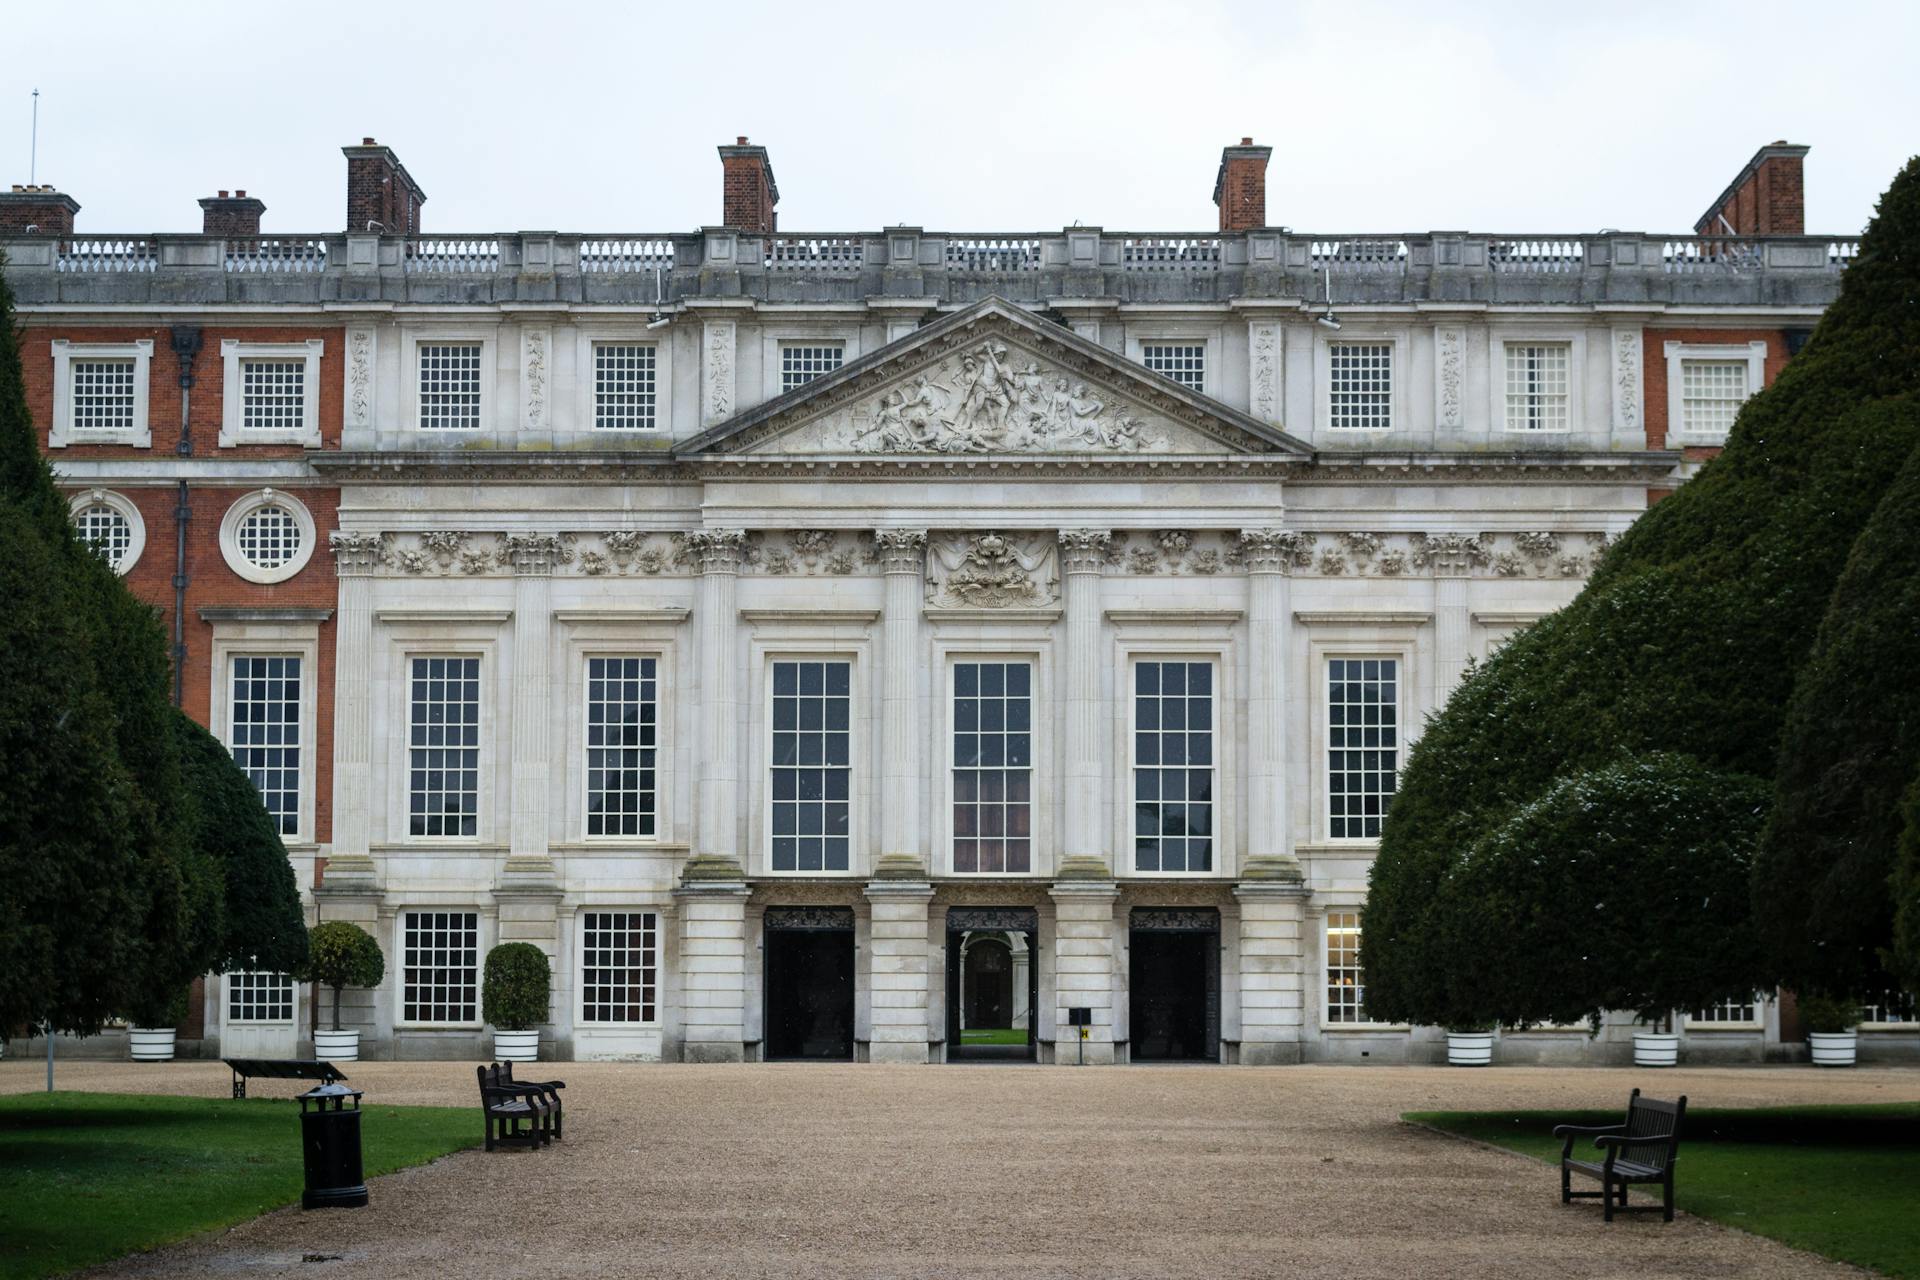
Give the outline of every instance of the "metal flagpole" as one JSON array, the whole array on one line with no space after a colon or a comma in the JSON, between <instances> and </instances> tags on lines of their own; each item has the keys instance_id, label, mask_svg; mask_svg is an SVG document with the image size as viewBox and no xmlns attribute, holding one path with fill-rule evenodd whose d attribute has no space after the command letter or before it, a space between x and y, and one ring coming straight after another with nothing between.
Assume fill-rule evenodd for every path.
<instances>
[{"instance_id":1,"label":"metal flagpole","mask_svg":"<svg viewBox=\"0 0 1920 1280\"><path fill-rule=\"evenodd\" d=\"M54 1044L53 1031L49 1022L43 1022L43 1029L46 1039L47 1063L46 1092L54 1092Z\"/></svg>"},{"instance_id":2,"label":"metal flagpole","mask_svg":"<svg viewBox=\"0 0 1920 1280\"><path fill-rule=\"evenodd\" d=\"M41 93L36 87L32 92L32 128L30 148L30 185L37 185L37 119L38 99Z\"/></svg>"}]
</instances>

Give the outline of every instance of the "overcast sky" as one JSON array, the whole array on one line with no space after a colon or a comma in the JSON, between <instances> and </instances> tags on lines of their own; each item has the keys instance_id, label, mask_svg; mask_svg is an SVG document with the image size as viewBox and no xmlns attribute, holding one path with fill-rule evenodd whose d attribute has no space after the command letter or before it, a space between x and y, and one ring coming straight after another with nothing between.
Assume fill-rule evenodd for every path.
<instances>
[{"instance_id":1,"label":"overcast sky","mask_svg":"<svg viewBox=\"0 0 1920 1280\"><path fill-rule=\"evenodd\" d=\"M769 147L780 189L783 230L853 231L900 223L967 231L1050 230L1078 221L1119 230L1211 230L1211 195L1220 148L1246 135L1275 148L1268 176L1268 220L1305 231L1468 229L1503 232L1684 231L1760 145L1779 138L1812 146L1806 165L1808 229L1857 232L1892 174L1920 145L1920 3L1607 3L1547 17L1548 5L1121 3L844 6L735 0L672 6L402 2L340 5L111 3L12 6L7 17L0 141L8 183L28 180L31 88L41 89L38 176L78 199L81 231L198 231L197 198L239 187L266 200L268 231L333 231L344 225L344 145L369 134L393 147L426 191L428 232L528 230L672 232L720 220L720 167L714 147L742 133Z\"/></svg>"}]
</instances>

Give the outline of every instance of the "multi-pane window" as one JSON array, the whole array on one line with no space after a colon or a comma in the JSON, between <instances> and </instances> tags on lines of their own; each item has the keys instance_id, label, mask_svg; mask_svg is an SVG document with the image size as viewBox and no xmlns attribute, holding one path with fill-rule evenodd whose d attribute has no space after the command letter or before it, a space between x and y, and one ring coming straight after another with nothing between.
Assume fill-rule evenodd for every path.
<instances>
[{"instance_id":1,"label":"multi-pane window","mask_svg":"<svg viewBox=\"0 0 1920 1280\"><path fill-rule=\"evenodd\" d=\"M1730 430L1741 406L1749 395L1748 376L1749 366L1746 360L1716 360L1686 359L1681 362L1681 381L1682 431L1689 434L1720 435Z\"/></svg>"},{"instance_id":2,"label":"multi-pane window","mask_svg":"<svg viewBox=\"0 0 1920 1280\"><path fill-rule=\"evenodd\" d=\"M781 345L781 389L783 393L791 391L841 367L844 355L844 344L837 342L825 343L789 343Z\"/></svg>"},{"instance_id":3,"label":"multi-pane window","mask_svg":"<svg viewBox=\"0 0 1920 1280\"><path fill-rule=\"evenodd\" d=\"M1134 667L1134 753L1135 870L1147 872L1205 872L1212 868L1214 758L1213 665L1203 661L1140 661Z\"/></svg>"},{"instance_id":4,"label":"multi-pane window","mask_svg":"<svg viewBox=\"0 0 1920 1280\"><path fill-rule=\"evenodd\" d=\"M234 533L234 539L239 555L248 563L261 570L274 570L286 565L298 555L302 544L302 530L298 520L290 509L275 502L267 502L255 508L241 519Z\"/></svg>"},{"instance_id":5,"label":"multi-pane window","mask_svg":"<svg viewBox=\"0 0 1920 1280\"><path fill-rule=\"evenodd\" d=\"M1754 1024L1759 1022L1759 1012L1760 999L1757 995L1744 1001L1725 1001L1694 1010L1688 1014L1688 1022L1695 1024Z\"/></svg>"},{"instance_id":6,"label":"multi-pane window","mask_svg":"<svg viewBox=\"0 0 1920 1280\"><path fill-rule=\"evenodd\" d=\"M231 685L229 745L235 760L257 786L265 807L281 835L298 833L302 749L300 716L301 700L301 659L296 656L233 656L231 663Z\"/></svg>"},{"instance_id":7,"label":"multi-pane window","mask_svg":"<svg viewBox=\"0 0 1920 1280\"><path fill-rule=\"evenodd\" d=\"M592 657L587 660L586 725L586 800L588 836L651 836L656 833L657 659L650 657Z\"/></svg>"},{"instance_id":8,"label":"multi-pane window","mask_svg":"<svg viewBox=\"0 0 1920 1280\"><path fill-rule=\"evenodd\" d=\"M627 344L603 343L594 345L594 425L597 430L650 430L656 426L656 347L651 344Z\"/></svg>"},{"instance_id":9,"label":"multi-pane window","mask_svg":"<svg viewBox=\"0 0 1920 1280\"><path fill-rule=\"evenodd\" d=\"M1863 1011L1862 1024L1909 1024L1920 1022L1920 999L1913 992L1891 989L1882 993L1874 1003L1866 1006Z\"/></svg>"},{"instance_id":10,"label":"multi-pane window","mask_svg":"<svg viewBox=\"0 0 1920 1280\"><path fill-rule=\"evenodd\" d=\"M473 836L477 834L480 714L478 657L414 657L410 664L410 768L409 791L410 831L415 836Z\"/></svg>"},{"instance_id":11,"label":"multi-pane window","mask_svg":"<svg viewBox=\"0 0 1920 1280\"><path fill-rule=\"evenodd\" d=\"M306 361L300 360L266 359L241 359L241 425L248 430L299 432L305 428Z\"/></svg>"},{"instance_id":12,"label":"multi-pane window","mask_svg":"<svg viewBox=\"0 0 1920 1280\"><path fill-rule=\"evenodd\" d=\"M1359 912L1328 912L1326 919L1326 1011L1328 1024L1364 1024L1371 1021L1364 1004L1365 982L1360 960L1361 938L1361 918Z\"/></svg>"},{"instance_id":13,"label":"multi-pane window","mask_svg":"<svg viewBox=\"0 0 1920 1280\"><path fill-rule=\"evenodd\" d=\"M843 661L778 661L773 664L771 755L771 866L774 871L844 871L849 869L850 801L851 665Z\"/></svg>"},{"instance_id":14,"label":"multi-pane window","mask_svg":"<svg viewBox=\"0 0 1920 1280\"><path fill-rule=\"evenodd\" d=\"M441 430L476 430L480 425L481 379L481 345L477 343L421 344L418 349L419 369L419 424L422 429Z\"/></svg>"},{"instance_id":15,"label":"multi-pane window","mask_svg":"<svg viewBox=\"0 0 1920 1280\"><path fill-rule=\"evenodd\" d=\"M1329 427L1333 429L1386 430L1392 426L1393 343L1335 343L1329 345Z\"/></svg>"},{"instance_id":16,"label":"multi-pane window","mask_svg":"<svg viewBox=\"0 0 1920 1280\"><path fill-rule=\"evenodd\" d=\"M1204 390L1206 348L1204 343L1144 343L1142 347L1142 362L1148 369L1162 374L1197 392Z\"/></svg>"},{"instance_id":17,"label":"multi-pane window","mask_svg":"<svg viewBox=\"0 0 1920 1280\"><path fill-rule=\"evenodd\" d=\"M402 1021L410 1023L472 1023L478 1021L478 913L455 911L408 911L403 920Z\"/></svg>"},{"instance_id":18,"label":"multi-pane window","mask_svg":"<svg viewBox=\"0 0 1920 1280\"><path fill-rule=\"evenodd\" d=\"M252 971L234 971L225 976L228 1003L227 1022L234 1023L289 1022L293 1020L293 983L289 974Z\"/></svg>"},{"instance_id":19,"label":"multi-pane window","mask_svg":"<svg viewBox=\"0 0 1920 1280\"><path fill-rule=\"evenodd\" d=\"M1568 427L1570 349L1567 344L1510 344L1506 344L1506 424L1508 430L1565 431Z\"/></svg>"},{"instance_id":20,"label":"multi-pane window","mask_svg":"<svg viewBox=\"0 0 1920 1280\"><path fill-rule=\"evenodd\" d=\"M1398 660L1390 658L1331 659L1328 664L1328 769L1329 837L1376 839L1396 784L1398 756Z\"/></svg>"},{"instance_id":21,"label":"multi-pane window","mask_svg":"<svg viewBox=\"0 0 1920 1280\"><path fill-rule=\"evenodd\" d=\"M582 914L582 1015L586 1023L651 1023L657 1020L658 952L657 917L653 912L593 911Z\"/></svg>"},{"instance_id":22,"label":"multi-pane window","mask_svg":"<svg viewBox=\"0 0 1920 1280\"><path fill-rule=\"evenodd\" d=\"M975 872L1023 874L1031 871L1032 667L1025 662L961 662L954 666L953 782L953 870L957 873Z\"/></svg>"},{"instance_id":23,"label":"multi-pane window","mask_svg":"<svg viewBox=\"0 0 1920 1280\"><path fill-rule=\"evenodd\" d=\"M76 518L76 526L82 541L87 543L115 569L121 569L132 544L132 527L122 513L114 507L105 503L95 503L83 509Z\"/></svg>"},{"instance_id":24,"label":"multi-pane window","mask_svg":"<svg viewBox=\"0 0 1920 1280\"><path fill-rule=\"evenodd\" d=\"M90 359L72 359L70 365L71 387L71 428L77 431L128 431L135 427L135 361L130 359Z\"/></svg>"}]
</instances>

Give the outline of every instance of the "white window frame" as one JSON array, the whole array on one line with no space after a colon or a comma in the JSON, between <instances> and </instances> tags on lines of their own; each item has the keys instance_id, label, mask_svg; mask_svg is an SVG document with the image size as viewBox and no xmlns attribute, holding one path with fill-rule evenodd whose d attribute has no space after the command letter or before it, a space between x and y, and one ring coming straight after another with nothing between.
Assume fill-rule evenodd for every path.
<instances>
[{"instance_id":1,"label":"white window frame","mask_svg":"<svg viewBox=\"0 0 1920 1280\"><path fill-rule=\"evenodd\" d=\"M1158 325L1141 328L1137 334L1129 324L1126 342L1128 359L1145 369L1145 347L1150 346L1199 346L1203 348L1202 365L1203 386L1186 389L1217 399L1221 375L1219 326Z\"/></svg>"},{"instance_id":2,"label":"white window frame","mask_svg":"<svg viewBox=\"0 0 1920 1280\"><path fill-rule=\"evenodd\" d=\"M1313 356L1315 363L1314 398L1314 422L1316 434L1326 434L1336 440L1373 440L1408 428L1409 421L1407 397L1410 386L1409 335L1405 328L1372 327L1349 322L1335 335L1316 325ZM1385 345L1391 347L1391 378L1389 388L1389 425L1385 428L1334 427L1332 420L1332 348L1337 345Z\"/></svg>"},{"instance_id":3,"label":"white window frame","mask_svg":"<svg viewBox=\"0 0 1920 1280\"><path fill-rule=\"evenodd\" d=\"M668 995L668 972L667 957L670 916L657 904L588 903L580 906L574 914L572 935L574 946L573 983L574 987L573 1020L576 1035L589 1037L614 1036L639 1030L658 1030L663 1026ZM654 1015L652 1019L633 1021L588 1021L585 1016L587 1004L585 979L586 959L585 917L589 914L614 914L653 916Z\"/></svg>"},{"instance_id":4,"label":"white window frame","mask_svg":"<svg viewBox=\"0 0 1920 1280\"><path fill-rule=\"evenodd\" d=\"M1319 916L1318 932L1320 1026L1323 1032L1337 1033L1395 1031L1408 1029L1403 1025L1372 1020L1364 1021L1333 1021L1332 1014L1334 1006L1331 998L1331 916L1351 914L1356 918L1356 930L1363 930L1363 902L1330 902ZM1362 990L1366 986L1362 966ZM1359 954L1356 950L1355 961L1358 966Z\"/></svg>"},{"instance_id":5,"label":"white window frame","mask_svg":"<svg viewBox=\"0 0 1920 1280\"><path fill-rule=\"evenodd\" d=\"M572 431L578 435L603 439L632 439L672 436L672 378L673 364L671 343L654 331L597 326L577 331L575 344L576 420ZM596 425L595 350L602 345L650 346L654 348L654 426L643 429L601 429Z\"/></svg>"},{"instance_id":6,"label":"white window frame","mask_svg":"<svg viewBox=\"0 0 1920 1280\"><path fill-rule=\"evenodd\" d=\"M433 846L471 846L482 842L488 828L487 803L494 774L488 763L489 745L494 736L496 690L489 671L489 654L455 646L408 649L402 653L398 674L399 704L396 770L398 805L394 811L402 839L409 844ZM411 827L411 744L413 663L419 661L472 659L478 662L479 721L476 745L475 828L474 834L415 834Z\"/></svg>"},{"instance_id":7,"label":"white window frame","mask_svg":"<svg viewBox=\"0 0 1920 1280\"><path fill-rule=\"evenodd\" d=\"M497 407L501 399L498 381L498 338L494 332L467 328L444 330L419 328L404 331L402 348L408 356L403 373L407 426L410 431L431 440L466 440L484 437L496 431ZM477 427L473 429L428 428L422 425L421 368L421 348L430 346L479 345L479 396Z\"/></svg>"},{"instance_id":8,"label":"white window frame","mask_svg":"<svg viewBox=\"0 0 1920 1280\"><path fill-rule=\"evenodd\" d=\"M318 685L318 623L231 622L216 620L211 656L215 675L210 692L210 721L219 740L232 752L232 660L237 657L291 657L301 662L301 683L299 711L303 758L299 777L296 832L282 835L280 840L290 848L315 844L316 778L319 760Z\"/></svg>"},{"instance_id":9,"label":"white window frame","mask_svg":"<svg viewBox=\"0 0 1920 1280\"><path fill-rule=\"evenodd\" d=\"M1126 810L1129 816L1127 840L1117 848L1115 863L1124 859L1127 875L1143 879L1174 879L1220 876L1225 858L1221 840L1223 771L1221 756L1226 731L1222 687L1225 682L1224 661L1220 655L1201 651L1190 653L1132 650L1122 668L1126 703L1126 749L1124 754ZM1165 766L1142 766L1135 759L1138 701L1135 689L1135 670L1141 662L1205 664L1212 669L1212 713L1211 816L1210 866L1204 870L1141 870L1136 864L1135 834L1132 819L1138 804L1137 773L1140 768ZM1189 766L1178 766L1189 772L1197 772Z\"/></svg>"},{"instance_id":10,"label":"white window frame","mask_svg":"<svg viewBox=\"0 0 1920 1280\"><path fill-rule=\"evenodd\" d=\"M790 325L769 328L762 338L763 378L763 400L769 400L786 393L782 389L782 349L788 346L817 346L838 343L842 349L841 369L853 363L862 355L859 321L853 317L844 324ZM832 376L824 373L821 378Z\"/></svg>"},{"instance_id":11,"label":"white window frame","mask_svg":"<svg viewBox=\"0 0 1920 1280\"><path fill-rule=\"evenodd\" d=\"M872 625L879 618L876 610L801 609L742 610L742 619L751 627L749 679L755 685L749 692L750 771L748 841L750 874L780 879L810 878L857 878L870 867L869 836L877 806L876 720L880 704ZM851 696L849 871L792 872L771 870L772 787L771 783L772 665L776 661L846 661L852 663Z\"/></svg>"},{"instance_id":12,"label":"white window frame","mask_svg":"<svg viewBox=\"0 0 1920 1280\"><path fill-rule=\"evenodd\" d=\"M578 733L573 740L579 745L579 767L580 839L594 845L653 845L662 843L670 797L664 785L665 763L671 752L663 731L666 706L673 700L665 681L666 663L659 652L633 648L620 649L595 647L581 651L579 679L574 683L577 696ZM589 833L591 771L587 763L587 753L593 749L587 738L591 727L587 709L591 664L595 660L651 660L654 665L654 782L653 833L645 835L595 834Z\"/></svg>"},{"instance_id":13,"label":"white window frame","mask_svg":"<svg viewBox=\"0 0 1920 1280\"><path fill-rule=\"evenodd\" d=\"M1400 767L1403 771L1432 694L1428 672L1434 658L1432 614L1361 611L1326 613L1295 611L1299 647L1294 652L1318 687L1312 696L1301 700L1307 709L1306 740L1310 745L1306 784L1310 807L1307 830L1296 829L1298 847L1345 851L1377 849L1378 839L1331 837L1328 756L1329 731L1327 661L1333 658L1396 658L1401 664L1399 717L1401 726Z\"/></svg>"},{"instance_id":14,"label":"white window frame","mask_svg":"<svg viewBox=\"0 0 1920 1280\"><path fill-rule=\"evenodd\" d=\"M325 342L318 338L294 343L248 343L225 338L220 345L223 365L222 422L218 442L220 447L255 443L297 445L308 448L321 447L319 420L320 368ZM247 360L303 361L302 421L298 431L250 428L245 425L243 364Z\"/></svg>"},{"instance_id":15,"label":"white window frame","mask_svg":"<svg viewBox=\"0 0 1920 1280\"><path fill-rule=\"evenodd\" d=\"M151 447L149 410L150 367L154 344L152 339L141 339L126 343L74 343L66 339L52 339L51 348L54 368L52 417L48 446L55 449L78 445L111 444ZM133 367L133 398L131 427L113 430L75 430L72 421L75 405L72 390L72 361L93 359L131 360Z\"/></svg>"},{"instance_id":16,"label":"white window frame","mask_svg":"<svg viewBox=\"0 0 1920 1280\"><path fill-rule=\"evenodd\" d=\"M935 719L940 735L940 749L933 755L943 779L938 789L940 811L934 824L943 856L936 860L947 873L964 880L1027 879L1042 875L1043 846L1042 841L1043 812L1052 807L1041 802L1047 718L1042 688L1046 675L1040 654L1031 649L992 652L952 650L941 654L943 677L944 705ZM1030 742L1029 785L1029 870L1025 872L962 872L955 869L953 817L956 800L953 757L955 732L956 667L962 664L1024 664L1029 668Z\"/></svg>"},{"instance_id":17,"label":"white window frame","mask_svg":"<svg viewBox=\"0 0 1920 1280\"><path fill-rule=\"evenodd\" d=\"M1872 1033L1889 1032L1912 1032L1920 1029L1920 997L1915 997L1914 1004L1916 1018L1903 1021L1863 1021L1858 1024L1858 1030ZM1879 1004L1871 1004L1864 1007L1880 1008ZM1890 990L1887 994L1898 994Z\"/></svg>"},{"instance_id":18,"label":"white window frame","mask_svg":"<svg viewBox=\"0 0 1920 1280\"><path fill-rule=\"evenodd\" d=\"M379 633L371 685L388 695L376 702L372 767L385 782L385 804L375 816L376 828L387 835L380 845L404 850L446 848L505 848L490 843L496 833L506 832L510 818L508 787L495 784L511 775L511 745L500 731L503 702L513 696L504 675L500 639L513 614L504 608L447 610L381 609L375 615ZM475 836L413 836L410 827L410 770L411 662L414 658L477 657L481 659L480 769L478 817Z\"/></svg>"},{"instance_id":19,"label":"white window frame","mask_svg":"<svg viewBox=\"0 0 1920 1280\"><path fill-rule=\"evenodd\" d=\"M1750 999L1755 1016L1749 1020L1718 1020L1696 1019L1692 1011L1680 1010L1680 1021L1683 1029L1689 1031L1759 1031L1764 1029L1768 1006L1773 1001L1762 992L1755 992Z\"/></svg>"},{"instance_id":20,"label":"white window frame","mask_svg":"<svg viewBox=\"0 0 1920 1280\"><path fill-rule=\"evenodd\" d=\"M289 975L267 970L229 970L220 985L221 1014L220 1023L221 1027L286 1027L295 1025L300 1013L300 984ZM236 980L244 976L278 977L285 980L288 988L288 1016L284 1018L238 1018L233 1013L233 999Z\"/></svg>"},{"instance_id":21,"label":"white window frame","mask_svg":"<svg viewBox=\"0 0 1920 1280\"><path fill-rule=\"evenodd\" d=\"M1755 339L1741 344L1700 344L1671 341L1664 342L1667 376L1667 437L1671 440L1687 444L1722 444L1727 439L1726 432L1687 432L1684 423L1684 363L1689 360L1716 361L1745 361L1747 365L1748 400L1764 388L1767 341Z\"/></svg>"},{"instance_id":22,"label":"white window frame","mask_svg":"<svg viewBox=\"0 0 1920 1280\"><path fill-rule=\"evenodd\" d=\"M285 490L263 488L243 496L230 505L222 520L219 530L219 541L222 554L230 570L246 581L263 584L279 583L295 577L308 565L314 554L317 541L317 530L313 517L305 504ZM298 527L301 543L295 554L284 564L270 568L256 566L245 558L239 545L238 537L242 522L255 512L268 505L278 505L290 514Z\"/></svg>"},{"instance_id":23,"label":"white window frame","mask_svg":"<svg viewBox=\"0 0 1920 1280\"><path fill-rule=\"evenodd\" d=\"M1494 434L1518 438L1541 437L1560 438L1583 431L1584 366L1587 352L1584 332L1526 331L1496 331L1491 335L1488 377L1490 394L1489 419ZM1567 354L1566 426L1557 428L1537 428L1513 425L1508 413L1507 376L1510 347L1548 347L1565 347Z\"/></svg>"},{"instance_id":24,"label":"white window frame","mask_svg":"<svg viewBox=\"0 0 1920 1280\"><path fill-rule=\"evenodd\" d=\"M1396 663L1395 745L1396 765L1394 771L1397 792L1398 774L1405 766L1408 747L1406 741L1407 717L1406 675L1408 668L1405 659L1395 652L1351 652L1343 647L1329 650L1320 655L1314 669L1319 683L1318 698L1320 718L1319 749L1314 761L1319 783L1319 829L1328 844L1374 846L1380 841L1378 836L1336 836L1332 833L1331 788L1329 777L1331 771L1331 663L1335 661L1392 661Z\"/></svg>"},{"instance_id":25,"label":"white window frame","mask_svg":"<svg viewBox=\"0 0 1920 1280\"><path fill-rule=\"evenodd\" d=\"M488 912L470 904L408 902L397 907L393 916L392 954L394 958L392 990L394 1027L398 1030L440 1030L455 1029L478 1030L484 1027L485 973L486 956L492 945L494 922ZM406 948L407 916L426 913L471 914L475 916L475 1020L444 1022L410 1020L406 1018Z\"/></svg>"},{"instance_id":26,"label":"white window frame","mask_svg":"<svg viewBox=\"0 0 1920 1280\"><path fill-rule=\"evenodd\" d=\"M101 505L111 508L127 522L129 533L128 548L114 566L115 572L123 576L137 563L144 549L146 538L144 521L137 507L121 493L105 489L95 488L81 491L72 497L69 504L69 513L77 528L80 516L91 507Z\"/></svg>"},{"instance_id":27,"label":"white window frame","mask_svg":"<svg viewBox=\"0 0 1920 1280\"><path fill-rule=\"evenodd\" d=\"M564 631L566 687L579 693L565 701L563 718L556 729L561 740L575 745L566 752L566 829L586 848L684 848L684 819L690 797L678 793L675 751L678 701L677 629L690 614L684 607L661 609L613 608L556 609L554 617ZM588 659L599 657L648 657L656 661L656 800L655 833L652 837L587 836L587 775L585 759L587 728L585 701Z\"/></svg>"}]
</instances>

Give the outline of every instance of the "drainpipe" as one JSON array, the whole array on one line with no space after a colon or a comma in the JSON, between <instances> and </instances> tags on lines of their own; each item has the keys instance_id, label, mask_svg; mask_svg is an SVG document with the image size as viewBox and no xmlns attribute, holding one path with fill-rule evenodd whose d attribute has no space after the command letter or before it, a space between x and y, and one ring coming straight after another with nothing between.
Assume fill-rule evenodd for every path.
<instances>
[{"instance_id":1,"label":"drainpipe","mask_svg":"<svg viewBox=\"0 0 1920 1280\"><path fill-rule=\"evenodd\" d=\"M176 530L176 566L172 581L175 592L173 626L174 705L183 708L186 649L184 618L186 592L189 581L186 564L187 528L190 517L187 480L183 477L177 483L174 517ZM180 397L180 432L175 454L183 459L192 455L189 421L191 390L194 383L193 364L202 347L202 333L200 327L182 325L171 328L171 343L178 362Z\"/></svg>"}]
</instances>

